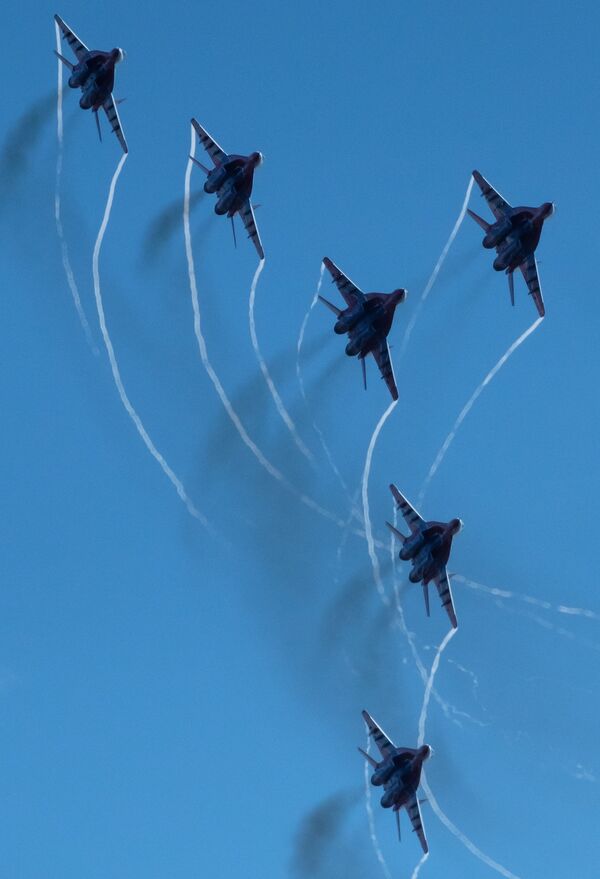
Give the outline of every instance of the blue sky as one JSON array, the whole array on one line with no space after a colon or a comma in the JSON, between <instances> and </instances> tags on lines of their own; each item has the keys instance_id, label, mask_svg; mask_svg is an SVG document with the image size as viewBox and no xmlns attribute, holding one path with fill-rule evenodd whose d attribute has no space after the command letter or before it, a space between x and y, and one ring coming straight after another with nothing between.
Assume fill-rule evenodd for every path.
<instances>
[{"instance_id":1,"label":"blue sky","mask_svg":"<svg viewBox=\"0 0 600 879\"><path fill-rule=\"evenodd\" d=\"M369 438L389 399L371 366L367 394L324 309L314 309L305 339L304 376L310 406L304 407L294 376L297 333L316 286L321 258L327 254L365 290L409 289L390 336L401 398L377 444L370 481L371 515L378 536L391 512L389 481L414 498L440 445L474 387L536 315L519 278L512 310L505 279L493 272L477 226L466 219L400 362L401 336L459 211L472 168L478 168L513 203L557 202L557 214L545 227L538 256L548 317L481 396L435 477L421 512L433 518L462 517L466 526L455 542L452 567L466 578L522 596L600 612L594 583L597 477L596 231L598 126L597 11L595 4L412 4L230 3L226 9L188 4L68 4L60 8L8 1L0 216L3 278L3 559L0 625L3 874L15 878L253 876L381 876L368 836L358 746L365 738L359 711L366 706L399 744L415 742L423 688L393 616L379 604L364 541L350 536L338 556L341 530L305 509L262 471L233 429L201 365L195 340L180 221L149 247L157 219L182 198L192 114L230 151L266 154L254 181L257 218L268 259L257 290L257 332L275 381L319 463L316 472L299 456L269 397L250 345L246 311L256 252L242 237L234 250L229 229L202 197L192 211L192 230L205 333L212 361L252 437L291 481L344 519L349 503L322 455L310 421L317 420L352 491L359 483ZM433 701L426 734L435 751L427 776L443 809L478 846L523 879L552 875L597 875L598 622L511 598L496 598L457 584L454 590L461 628L444 655L435 686L456 711L447 717ZM63 273L53 215L56 152L54 11L92 47L126 49L115 90L129 147L100 261L107 320L127 390L152 437L220 536L214 540L192 519L148 453L120 405L97 330L90 257L119 151L106 126L103 145L73 92L65 95L64 224L75 272L100 356L89 351ZM432 854L420 876L493 876L423 807ZM428 665L447 628L436 600L428 621L417 588L403 592L406 616ZM378 837L393 877L409 877L419 857L417 841L407 831L399 847L390 815L375 811ZM392 570L381 556L388 589Z\"/></svg>"}]
</instances>

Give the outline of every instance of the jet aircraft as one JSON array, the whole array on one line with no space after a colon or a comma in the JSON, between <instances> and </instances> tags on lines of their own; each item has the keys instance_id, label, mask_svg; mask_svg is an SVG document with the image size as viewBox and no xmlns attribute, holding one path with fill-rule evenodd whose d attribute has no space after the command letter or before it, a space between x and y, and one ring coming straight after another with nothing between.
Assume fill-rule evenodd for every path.
<instances>
[{"instance_id":1,"label":"jet aircraft","mask_svg":"<svg viewBox=\"0 0 600 879\"><path fill-rule=\"evenodd\" d=\"M239 213L247 231L255 246L260 260L264 259L265 255L256 224L252 205L250 199L252 191L254 171L262 162L263 158L261 152L254 152L247 156L226 153L200 125L195 118L191 122L201 143L210 157L214 165L212 169L207 168L192 156L192 161L202 169L207 176L204 186L204 191L209 194L217 193L218 198L215 208L216 215L226 214L231 218L234 241L235 242L234 214Z\"/></svg>"},{"instance_id":2,"label":"jet aircraft","mask_svg":"<svg viewBox=\"0 0 600 879\"><path fill-rule=\"evenodd\" d=\"M383 786L384 792L380 802L383 808L392 808L396 815L398 834L400 839L400 808L406 808L413 827L413 832L416 832L424 852L428 853L429 849L422 821L417 793L424 761L430 757L432 750L428 744L416 749L396 747L367 712L363 710L362 715L383 759L379 762L374 759L361 748L359 750L374 769L370 783L375 786Z\"/></svg>"},{"instance_id":3,"label":"jet aircraft","mask_svg":"<svg viewBox=\"0 0 600 879\"><path fill-rule=\"evenodd\" d=\"M392 324L396 306L405 300L407 293L406 289L398 289L389 294L375 292L365 294L326 256L323 260L348 307L341 310L322 296L318 298L338 317L333 329L336 334L348 333L349 341L345 349L348 356L357 356L362 365L364 386L366 390L366 372L365 359L368 353L372 353L394 401L398 399L398 391L391 362L387 340Z\"/></svg>"},{"instance_id":4,"label":"jet aircraft","mask_svg":"<svg viewBox=\"0 0 600 879\"><path fill-rule=\"evenodd\" d=\"M435 582L439 595L453 627L457 628L458 624L446 567L449 557L453 538L462 528L462 521L456 518L447 523L432 521L425 521L415 510L394 484L390 484L390 490L411 532L410 536L406 537L390 523L386 523L402 544L399 556L402 561L412 561L412 568L408 579L413 583L422 582L427 615L430 616L428 585L431 580Z\"/></svg>"},{"instance_id":5,"label":"jet aircraft","mask_svg":"<svg viewBox=\"0 0 600 879\"><path fill-rule=\"evenodd\" d=\"M511 301L514 306L514 270L520 268L527 285L530 294L533 298L540 317L546 314L539 279L535 251L539 242L544 221L554 213L554 204L546 201L539 208L522 206L512 207L488 182L476 169L473 176L486 199L495 217L495 221L492 225L469 209L468 213L485 232L483 247L490 249L495 248L497 253L493 266L496 271L505 271L508 277Z\"/></svg>"},{"instance_id":6,"label":"jet aircraft","mask_svg":"<svg viewBox=\"0 0 600 879\"><path fill-rule=\"evenodd\" d=\"M119 141L124 152L129 152L121 125L115 101L112 95L115 75L115 65L124 59L123 49L115 48L108 52L97 50L89 50L59 16L55 14L54 18L62 33L63 37L71 47L77 59L77 63L73 64L62 55L55 51L56 56L72 71L68 81L69 88L81 88L82 96L79 103L82 109L91 109L95 115L100 140L102 139L98 114L100 108L104 109L112 129Z\"/></svg>"}]
</instances>

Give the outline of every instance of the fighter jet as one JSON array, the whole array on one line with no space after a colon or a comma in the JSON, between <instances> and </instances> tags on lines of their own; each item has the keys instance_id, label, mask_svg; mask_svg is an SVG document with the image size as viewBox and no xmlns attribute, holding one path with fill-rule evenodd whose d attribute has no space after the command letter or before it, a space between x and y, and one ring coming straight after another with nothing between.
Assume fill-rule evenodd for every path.
<instances>
[{"instance_id":1,"label":"fighter jet","mask_svg":"<svg viewBox=\"0 0 600 879\"><path fill-rule=\"evenodd\" d=\"M406 289L398 289L389 294L375 292L365 294L326 256L323 261L348 306L343 311L322 296L318 298L338 317L333 329L336 334L348 334L349 340L345 350L348 356L357 356L362 365L364 386L366 390L366 372L365 359L368 353L372 353L394 401L398 399L398 392L391 362L387 340L392 324L396 306L405 300L407 293Z\"/></svg>"},{"instance_id":2,"label":"fighter jet","mask_svg":"<svg viewBox=\"0 0 600 879\"><path fill-rule=\"evenodd\" d=\"M427 615L430 616L428 585L430 581L434 581L444 607L454 628L458 627L446 566L449 558L453 538L462 528L462 521L456 518L447 523L432 521L425 521L410 504L394 484L390 484L390 490L411 532L410 536L406 537L390 523L386 523L402 545L399 556L402 561L411 560L412 564L409 580L413 583L422 582Z\"/></svg>"},{"instance_id":3,"label":"fighter jet","mask_svg":"<svg viewBox=\"0 0 600 879\"><path fill-rule=\"evenodd\" d=\"M121 125L115 101L112 96L115 74L115 65L124 59L123 49L115 48L108 52L97 50L89 50L59 16L55 14L54 18L62 33L62 37L67 40L77 58L77 64L72 63L55 50L57 57L72 71L68 81L69 88L81 88L82 96L79 103L82 110L91 109L95 115L100 140L102 140L98 112L101 107L105 111L112 129L126 154L128 149Z\"/></svg>"},{"instance_id":4,"label":"fighter jet","mask_svg":"<svg viewBox=\"0 0 600 879\"><path fill-rule=\"evenodd\" d=\"M413 832L416 832L424 852L428 853L429 849L422 821L417 793L424 761L430 757L432 750L428 744L416 749L396 747L367 712L363 710L362 715L383 759L379 762L375 760L361 748L358 749L374 769L370 783L375 786L383 786L384 792L380 802L383 808L392 808L396 814L398 834L400 840L400 808L406 808L413 827Z\"/></svg>"},{"instance_id":5,"label":"fighter jet","mask_svg":"<svg viewBox=\"0 0 600 879\"><path fill-rule=\"evenodd\" d=\"M207 168L195 158L191 157L193 162L201 168L207 176L203 191L209 194L217 193L218 198L215 208L216 215L227 214L231 219L234 241L236 241L234 215L239 213L247 231L255 246L260 260L266 258L257 228L250 198L252 193L254 170L263 162L263 155L259 152L254 152L247 156L226 153L200 125L193 117L191 122L201 143L209 155L214 165L212 169Z\"/></svg>"},{"instance_id":6,"label":"fighter jet","mask_svg":"<svg viewBox=\"0 0 600 879\"><path fill-rule=\"evenodd\" d=\"M534 254L539 242L544 221L554 213L554 205L549 202L544 203L538 208L521 206L513 207L497 192L476 169L473 176L486 199L495 217L495 221L492 225L469 209L468 213L480 226L485 232L483 247L490 249L495 248L497 253L493 266L496 271L505 271L508 277L511 301L514 307L514 270L520 268L540 316L546 315L538 274L536 259Z\"/></svg>"}]
</instances>

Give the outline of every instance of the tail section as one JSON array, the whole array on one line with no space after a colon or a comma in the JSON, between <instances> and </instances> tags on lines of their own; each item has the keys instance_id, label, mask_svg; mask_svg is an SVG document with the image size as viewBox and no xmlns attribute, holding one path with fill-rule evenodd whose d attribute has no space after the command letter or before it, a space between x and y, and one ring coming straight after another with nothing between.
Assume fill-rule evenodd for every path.
<instances>
[{"instance_id":1,"label":"tail section","mask_svg":"<svg viewBox=\"0 0 600 879\"><path fill-rule=\"evenodd\" d=\"M390 523L386 521L386 524L390 530L399 541L402 545L408 538L402 534L399 530Z\"/></svg>"},{"instance_id":2,"label":"tail section","mask_svg":"<svg viewBox=\"0 0 600 879\"><path fill-rule=\"evenodd\" d=\"M428 584L423 583L423 588L426 611L428 618L430 615L430 606L429 597Z\"/></svg>"},{"instance_id":3,"label":"tail section","mask_svg":"<svg viewBox=\"0 0 600 879\"><path fill-rule=\"evenodd\" d=\"M203 170L206 175L208 176L210 172L203 164L194 157L190 155L191 160L199 167Z\"/></svg>"},{"instance_id":4,"label":"tail section","mask_svg":"<svg viewBox=\"0 0 600 879\"><path fill-rule=\"evenodd\" d=\"M376 769L378 765L377 761L373 759L370 755L365 752L362 748L358 747L358 751L363 755L371 766Z\"/></svg>"},{"instance_id":5,"label":"tail section","mask_svg":"<svg viewBox=\"0 0 600 879\"><path fill-rule=\"evenodd\" d=\"M467 209L467 213L474 219L483 230L487 233L490 229L491 225L481 217L473 211L471 209Z\"/></svg>"},{"instance_id":6,"label":"tail section","mask_svg":"<svg viewBox=\"0 0 600 879\"><path fill-rule=\"evenodd\" d=\"M54 49L54 53L63 63L70 71L73 71L75 65L65 58L65 57L55 50Z\"/></svg>"},{"instance_id":7,"label":"tail section","mask_svg":"<svg viewBox=\"0 0 600 879\"><path fill-rule=\"evenodd\" d=\"M514 307L515 304L514 289L514 275L512 271L507 271L511 303Z\"/></svg>"},{"instance_id":8,"label":"tail section","mask_svg":"<svg viewBox=\"0 0 600 879\"><path fill-rule=\"evenodd\" d=\"M319 295L319 300L323 302L338 318L341 313L341 309L338 308L321 295Z\"/></svg>"}]
</instances>

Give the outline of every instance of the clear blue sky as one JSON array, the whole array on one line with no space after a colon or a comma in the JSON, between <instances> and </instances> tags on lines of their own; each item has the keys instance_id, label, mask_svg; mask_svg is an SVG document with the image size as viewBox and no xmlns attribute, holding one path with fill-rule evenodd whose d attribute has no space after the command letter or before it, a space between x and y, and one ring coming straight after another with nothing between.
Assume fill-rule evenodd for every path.
<instances>
[{"instance_id":1,"label":"clear blue sky","mask_svg":"<svg viewBox=\"0 0 600 879\"><path fill-rule=\"evenodd\" d=\"M363 706L402 744L415 743L422 688L407 647L377 600L364 541L351 537L336 562L340 531L299 505L266 475L237 437L202 368L194 339L181 226L149 250L148 236L158 217L181 198L192 114L230 151L266 154L255 180L256 213L268 259L257 292L257 331L275 379L306 441L321 455L310 421L315 416L351 489L358 484L370 434L389 400L372 367L366 394L325 309L316 309L308 325L304 376L311 410L305 410L295 380L295 345L324 254L332 257L365 291L409 288L390 338L397 355L403 330L459 211L472 168L478 167L512 203L557 202L557 214L545 228L538 255L548 317L477 402L431 487L422 513L433 518L463 518L451 567L472 580L551 602L600 610L595 581L598 482L597 207L600 199L596 4L541 3L262 3L197 4L69 3L59 8L9 0L5 16L1 232L3 277L1 403L4 416L0 648L2 876L26 879L245 877L380 877L368 836L362 791ZM510 599L499 602L457 584L454 591L461 628L447 650L436 683L443 698L472 718L453 724L433 702L426 737L436 751L427 776L444 810L480 847L523 879L570 875L593 879L598 864L598 623ZM92 47L126 49L115 87L130 148L101 258L104 304L126 387L156 443L230 548L194 523L145 449L118 401L104 353L90 353L69 296L54 225L55 117L54 11ZM519 278L512 310L504 277L493 273L477 227L467 218L413 335L407 356L395 366L401 400L381 436L371 474L371 511L378 535L390 513L389 481L413 497L457 413L483 375L536 315ZM344 518L349 507L323 456L311 472L282 427L257 367L248 336L247 303L256 252L242 236L235 251L229 229L204 198L194 208L192 226L206 337L213 362L252 435L288 478ZM72 93L65 95L64 223L94 340L101 345L92 296L91 252L120 149L105 125L104 143ZM423 807L432 854L420 877L492 877ZM419 589L405 592L406 616L428 663L447 626L437 600L427 621ZM397 844L391 816L377 810L377 833L394 877L409 877L420 854L414 835Z\"/></svg>"}]
</instances>

